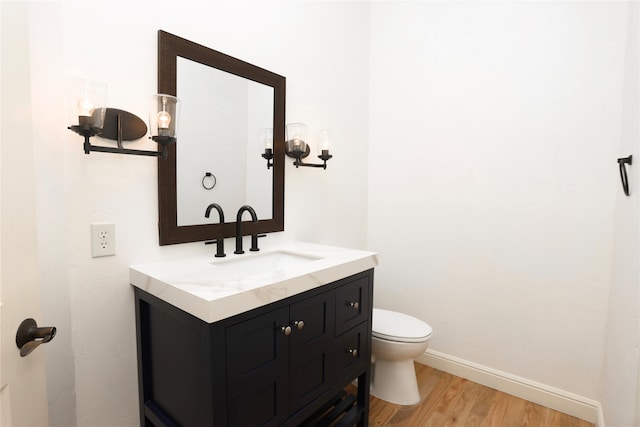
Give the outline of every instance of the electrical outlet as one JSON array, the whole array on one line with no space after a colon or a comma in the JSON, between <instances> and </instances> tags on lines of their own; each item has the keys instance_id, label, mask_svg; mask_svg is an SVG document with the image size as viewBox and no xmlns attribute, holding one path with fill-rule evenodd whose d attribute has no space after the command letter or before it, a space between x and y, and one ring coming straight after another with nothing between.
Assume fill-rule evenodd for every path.
<instances>
[{"instance_id":1,"label":"electrical outlet","mask_svg":"<svg viewBox=\"0 0 640 427\"><path fill-rule=\"evenodd\" d=\"M103 223L99 224L91 224L91 242L92 256L93 258L97 257L110 256L115 255L115 224L111 223Z\"/></svg>"}]
</instances>

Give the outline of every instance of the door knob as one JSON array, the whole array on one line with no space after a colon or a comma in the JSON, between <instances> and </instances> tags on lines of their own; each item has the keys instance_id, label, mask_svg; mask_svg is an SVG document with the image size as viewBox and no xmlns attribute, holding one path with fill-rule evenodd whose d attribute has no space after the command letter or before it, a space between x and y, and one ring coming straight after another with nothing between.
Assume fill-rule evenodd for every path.
<instances>
[{"instance_id":1,"label":"door knob","mask_svg":"<svg viewBox=\"0 0 640 427\"><path fill-rule=\"evenodd\" d=\"M18 328L16 336L16 342L17 346L20 350L20 356L24 357L28 355L37 347L41 344L51 341L56 336L56 327L37 327L37 323L34 319L28 318L23 321Z\"/></svg>"},{"instance_id":2,"label":"door knob","mask_svg":"<svg viewBox=\"0 0 640 427\"><path fill-rule=\"evenodd\" d=\"M360 307L358 302L348 302L347 301L346 306L355 310L359 310L359 306Z\"/></svg>"}]
</instances>

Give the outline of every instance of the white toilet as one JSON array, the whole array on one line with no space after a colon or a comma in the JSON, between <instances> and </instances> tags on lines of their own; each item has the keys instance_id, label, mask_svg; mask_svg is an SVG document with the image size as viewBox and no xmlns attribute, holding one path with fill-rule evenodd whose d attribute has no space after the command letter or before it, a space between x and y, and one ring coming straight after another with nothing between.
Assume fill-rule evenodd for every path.
<instances>
[{"instance_id":1,"label":"white toilet","mask_svg":"<svg viewBox=\"0 0 640 427\"><path fill-rule=\"evenodd\" d=\"M411 405L419 403L420 399L413 360L426 350L432 334L432 328L427 323L408 315L388 310L373 308L372 345L372 352L373 372L371 384L371 394L383 400L393 403L404 405Z\"/></svg>"}]
</instances>

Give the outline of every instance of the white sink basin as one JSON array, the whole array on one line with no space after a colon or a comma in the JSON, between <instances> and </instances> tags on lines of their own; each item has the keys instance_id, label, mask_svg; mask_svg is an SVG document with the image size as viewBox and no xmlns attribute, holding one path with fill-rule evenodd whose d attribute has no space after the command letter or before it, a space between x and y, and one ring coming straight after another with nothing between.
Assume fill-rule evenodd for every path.
<instances>
[{"instance_id":1,"label":"white sink basin","mask_svg":"<svg viewBox=\"0 0 640 427\"><path fill-rule=\"evenodd\" d=\"M190 314L210 323L280 300L335 281L377 266L377 254L371 252L298 242L290 242L273 249L236 255L232 253L223 258L214 258L211 252L183 259L165 260L130 267L130 284L177 307Z\"/></svg>"},{"instance_id":2,"label":"white sink basin","mask_svg":"<svg viewBox=\"0 0 640 427\"><path fill-rule=\"evenodd\" d=\"M215 268L212 272L213 277L217 279L234 280L240 280L268 273L272 274L273 272L290 269L294 269L307 263L317 261L323 258L294 252L284 251L273 251L275 252L262 253L258 254L227 259L223 259L211 261Z\"/></svg>"}]
</instances>

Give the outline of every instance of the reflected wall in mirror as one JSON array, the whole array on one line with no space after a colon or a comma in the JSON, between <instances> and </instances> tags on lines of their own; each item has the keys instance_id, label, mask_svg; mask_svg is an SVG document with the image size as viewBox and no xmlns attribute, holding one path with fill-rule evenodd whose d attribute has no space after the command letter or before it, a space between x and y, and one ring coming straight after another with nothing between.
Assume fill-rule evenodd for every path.
<instances>
[{"instance_id":1,"label":"reflected wall in mirror","mask_svg":"<svg viewBox=\"0 0 640 427\"><path fill-rule=\"evenodd\" d=\"M237 76L178 56L177 71L177 87L183 106L180 138L181 142L176 148L177 226L195 225L203 223L203 210L213 201L221 205L228 214L235 212L243 205L250 204L261 219L272 219L272 170L267 168L261 154L264 149L259 140L260 128L273 128L274 91L272 87ZM206 173L211 173L214 178L208 185L202 183ZM217 223L217 217L213 217L206 222Z\"/></svg>"},{"instance_id":2,"label":"reflected wall in mirror","mask_svg":"<svg viewBox=\"0 0 640 427\"><path fill-rule=\"evenodd\" d=\"M216 239L235 236L235 219L238 209L245 204L251 205L257 211L259 222L242 224L243 234L274 232L284 230L284 134L285 78L253 65L163 31L158 31L158 88L160 92L175 95L182 100L181 126L177 144L170 147L168 159L158 164L159 214L159 239L161 245ZM261 155L264 150L259 141L260 128L273 128L273 167L268 169ZM208 219L204 217L205 208L212 203L217 203L225 210L225 224L218 224L217 214Z\"/></svg>"}]
</instances>

